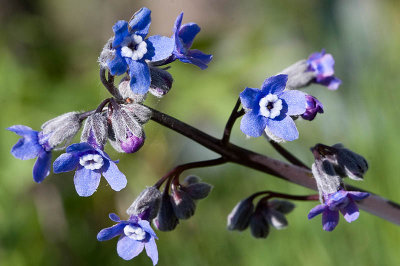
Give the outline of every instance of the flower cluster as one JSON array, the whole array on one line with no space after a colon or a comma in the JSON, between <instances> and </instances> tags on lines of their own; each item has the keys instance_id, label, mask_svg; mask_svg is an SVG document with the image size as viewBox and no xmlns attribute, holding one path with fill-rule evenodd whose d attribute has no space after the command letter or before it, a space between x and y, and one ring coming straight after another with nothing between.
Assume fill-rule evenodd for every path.
<instances>
[{"instance_id":1,"label":"flower cluster","mask_svg":"<svg viewBox=\"0 0 400 266\"><path fill-rule=\"evenodd\" d=\"M268 197L261 199L254 209L253 203L254 195L247 198L239 202L234 208L228 216L227 221L227 228L230 230L235 230L242 231L249 227L252 235L256 238L266 238L269 233L269 227L270 225L279 230L286 228L288 225L285 215L289 213L294 209L295 205L289 201L281 200L268 200Z\"/></svg>"},{"instance_id":2,"label":"flower cluster","mask_svg":"<svg viewBox=\"0 0 400 266\"><path fill-rule=\"evenodd\" d=\"M353 191L345 191L342 179L347 176L355 180L362 180L364 174L368 168L368 164L362 156L344 148L341 144L332 145L332 147L321 144L317 144L312 150L315 158L315 162L312 166L312 171L317 184L320 195L320 200L322 204L315 207L308 213L308 218L311 219L322 213L322 222L324 231L332 231L337 225L339 221L339 211L342 213L346 221L350 223L356 220L359 216L359 211L355 201L359 201L368 197L370 193Z\"/></svg>"}]
</instances>

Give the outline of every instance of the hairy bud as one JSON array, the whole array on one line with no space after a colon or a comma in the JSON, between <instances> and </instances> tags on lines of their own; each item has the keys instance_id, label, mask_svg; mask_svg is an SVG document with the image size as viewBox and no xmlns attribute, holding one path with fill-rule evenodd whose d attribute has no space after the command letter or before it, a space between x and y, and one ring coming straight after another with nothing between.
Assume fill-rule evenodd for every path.
<instances>
[{"instance_id":1,"label":"hairy bud","mask_svg":"<svg viewBox=\"0 0 400 266\"><path fill-rule=\"evenodd\" d=\"M162 196L160 191L153 186L144 189L127 210L127 214L131 216L132 215L140 216L142 220L143 219L150 221L156 217L159 210Z\"/></svg>"},{"instance_id":2,"label":"hairy bud","mask_svg":"<svg viewBox=\"0 0 400 266\"><path fill-rule=\"evenodd\" d=\"M193 175L190 175L186 177L182 183L183 186L187 186L193 184L198 183L202 180L198 177Z\"/></svg>"},{"instance_id":3,"label":"hairy bud","mask_svg":"<svg viewBox=\"0 0 400 266\"><path fill-rule=\"evenodd\" d=\"M354 180L362 180L365 173L368 169L368 163L364 157L350 150L345 148L340 144L336 144L332 146L337 149L336 157L339 175L346 176Z\"/></svg>"},{"instance_id":4,"label":"hairy bud","mask_svg":"<svg viewBox=\"0 0 400 266\"><path fill-rule=\"evenodd\" d=\"M254 204L253 206L252 200L247 198L241 201L236 205L228 216L227 219L227 226L228 230L236 230L241 231L245 230L248 226L250 221L250 218L253 213L254 209Z\"/></svg>"},{"instance_id":5,"label":"hairy bud","mask_svg":"<svg viewBox=\"0 0 400 266\"><path fill-rule=\"evenodd\" d=\"M187 219L194 215L196 207L194 200L190 197L188 193L178 187L172 186L172 193L171 197L172 201L172 206L174 210L175 214L178 219Z\"/></svg>"},{"instance_id":6,"label":"hairy bud","mask_svg":"<svg viewBox=\"0 0 400 266\"><path fill-rule=\"evenodd\" d=\"M174 212L174 210L172 204L172 200L168 193L163 192L162 196L159 211L156 218L155 217L154 223L157 229L161 231L171 231L175 229L175 228L179 223L179 221Z\"/></svg>"},{"instance_id":7,"label":"hairy bud","mask_svg":"<svg viewBox=\"0 0 400 266\"><path fill-rule=\"evenodd\" d=\"M111 45L114 39L115 38L110 38L105 45L102 50L98 59L98 61L101 67L106 68L108 68L108 62L112 60L114 58L115 54L115 50L113 49L111 49Z\"/></svg>"},{"instance_id":8,"label":"hairy bud","mask_svg":"<svg viewBox=\"0 0 400 266\"><path fill-rule=\"evenodd\" d=\"M295 208L295 204L292 203L292 202L284 200L279 200L276 199L268 201L268 204L270 208L275 209L275 210L284 214L288 214L289 213Z\"/></svg>"},{"instance_id":9,"label":"hairy bud","mask_svg":"<svg viewBox=\"0 0 400 266\"><path fill-rule=\"evenodd\" d=\"M107 120L105 115L101 113L94 113L93 115L89 116L86 120L82 131L81 138L81 142L87 142L93 146L95 146L101 148L106 144L107 138Z\"/></svg>"},{"instance_id":10,"label":"hairy bud","mask_svg":"<svg viewBox=\"0 0 400 266\"><path fill-rule=\"evenodd\" d=\"M173 79L170 73L165 70L155 67L150 67L151 83L149 91L155 96L159 98L160 98L167 94L171 88L172 87Z\"/></svg>"},{"instance_id":11,"label":"hairy bud","mask_svg":"<svg viewBox=\"0 0 400 266\"><path fill-rule=\"evenodd\" d=\"M251 234L256 238L265 238L268 236L269 232L269 225L261 212L256 211L251 217L250 220L250 226Z\"/></svg>"},{"instance_id":12,"label":"hairy bud","mask_svg":"<svg viewBox=\"0 0 400 266\"><path fill-rule=\"evenodd\" d=\"M213 187L212 185L202 182L198 182L200 183L191 184L187 186L182 186L182 190L184 190L192 199L196 200L203 199L207 197L211 191Z\"/></svg>"},{"instance_id":13,"label":"hairy bud","mask_svg":"<svg viewBox=\"0 0 400 266\"><path fill-rule=\"evenodd\" d=\"M46 142L41 145L45 145L52 149L60 145L63 146L54 150L62 149L67 146L79 130L81 126L81 122L79 118L79 112L70 112L59 116L46 122L41 126L42 130L42 134L41 138Z\"/></svg>"},{"instance_id":14,"label":"hairy bud","mask_svg":"<svg viewBox=\"0 0 400 266\"><path fill-rule=\"evenodd\" d=\"M267 222L275 228L279 230L286 228L288 226L288 222L284 214L272 208L266 208L264 209L263 209L262 213Z\"/></svg>"},{"instance_id":15,"label":"hairy bud","mask_svg":"<svg viewBox=\"0 0 400 266\"><path fill-rule=\"evenodd\" d=\"M295 89L302 88L307 86L315 79L316 75L315 73L308 70L309 66L309 65L306 60L300 60L282 71L280 74L284 74L288 75L288 80L286 84L286 87L290 89Z\"/></svg>"},{"instance_id":16,"label":"hairy bud","mask_svg":"<svg viewBox=\"0 0 400 266\"><path fill-rule=\"evenodd\" d=\"M128 78L123 78L120 83L118 87L118 89L120 96L124 99L130 98L134 103L143 103L146 98L147 94L135 94L133 93L131 88L130 87L130 79Z\"/></svg>"}]
</instances>

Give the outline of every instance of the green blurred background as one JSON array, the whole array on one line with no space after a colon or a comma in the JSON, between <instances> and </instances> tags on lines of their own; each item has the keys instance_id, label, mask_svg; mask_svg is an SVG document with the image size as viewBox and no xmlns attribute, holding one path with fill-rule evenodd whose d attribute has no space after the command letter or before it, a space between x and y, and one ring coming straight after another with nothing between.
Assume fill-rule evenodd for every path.
<instances>
[{"instance_id":1,"label":"green blurred background","mask_svg":"<svg viewBox=\"0 0 400 266\"><path fill-rule=\"evenodd\" d=\"M202 71L194 66L175 62L170 71L175 79L173 90L161 101L149 96L147 104L218 137L239 94L246 86L259 87L265 78L278 72L292 63L324 48L336 58L336 75L344 81L336 93L316 85L306 89L324 103L325 113L312 122L298 121L301 139L283 145L310 165L313 158L308 148L319 142L330 144L341 142L368 158L370 168L363 183L354 184L399 202L400 174L399 104L400 94L400 2L371 0L285 0L227 1L199 0L195 1L173 0L156 1L52 0L18 0L1 2L0 17L0 102L1 109L0 135L0 265L151 265L151 260L143 253L129 263L120 259L116 252L116 239L101 243L96 240L96 232L113 224L107 217L109 212L115 212L126 218L125 210L145 186L150 185L177 164L212 158L217 156L187 139L152 122L146 123L147 142L137 154L118 154L106 147L111 156L121 160L119 167L128 177L128 187L116 194L103 179L98 190L91 198L81 198L75 192L72 173L51 175L41 184L33 183L31 172L34 161L20 161L8 153L19 137L4 128L16 124L24 124L38 130L42 123L60 114L74 110L91 110L108 95L98 79L97 57L103 45L112 34L111 26L119 19L127 19L144 4L153 11L150 34L170 35L175 18L181 11L185 11L184 22L196 21L202 29L193 46L215 56L207 71ZM400 231L397 226L364 212L354 224L345 223L343 217L334 232L323 232L320 217L308 221L306 215L315 203L298 203L295 211L288 216L290 227L281 231L272 230L267 240L252 239L248 230L241 233L226 231L226 216L239 200L258 190L267 189L296 194L305 194L311 191L276 179L259 172L231 164L202 170L193 170L186 173L197 174L215 187L210 196L199 203L195 217L181 223L174 232L158 232L159 265L400 265L399 243ZM280 158L263 139L246 139L236 124L232 140L240 145L274 157Z\"/></svg>"}]
</instances>

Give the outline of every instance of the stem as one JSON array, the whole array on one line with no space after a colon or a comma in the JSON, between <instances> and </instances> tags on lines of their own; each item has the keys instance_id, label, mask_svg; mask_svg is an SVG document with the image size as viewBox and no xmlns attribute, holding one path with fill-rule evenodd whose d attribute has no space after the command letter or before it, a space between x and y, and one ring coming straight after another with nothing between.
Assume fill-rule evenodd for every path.
<instances>
[{"instance_id":1,"label":"stem","mask_svg":"<svg viewBox=\"0 0 400 266\"><path fill-rule=\"evenodd\" d=\"M227 162L223 157L215 159L202 161L201 161L184 164L177 166L171 170L160 179L154 186L158 189L159 189L164 182L168 179L172 177L179 178L179 175L184 171L189 169L205 167L213 166L222 164Z\"/></svg>"},{"instance_id":2,"label":"stem","mask_svg":"<svg viewBox=\"0 0 400 266\"><path fill-rule=\"evenodd\" d=\"M152 120L189 138L207 148L219 154L228 162L232 162L270 174L285 180L313 190L317 190L317 185L310 170L294 165L289 164L245 149L228 142L225 146L220 140L176 119L158 111L150 108L152 111ZM396 224L400 225L400 205L372 193L369 197L357 203L363 210ZM365 191L352 186L347 186L349 189L357 191Z\"/></svg>"},{"instance_id":3,"label":"stem","mask_svg":"<svg viewBox=\"0 0 400 266\"><path fill-rule=\"evenodd\" d=\"M108 74L109 80L107 80L105 75L106 73L106 68L101 67L100 70L100 79L103 84L112 96L118 99L120 99L121 98L117 89L114 85L114 78L109 72Z\"/></svg>"},{"instance_id":4,"label":"stem","mask_svg":"<svg viewBox=\"0 0 400 266\"><path fill-rule=\"evenodd\" d=\"M269 140L269 142L277 152L290 162L295 165L307 169L311 169L307 166L296 157L290 153L290 152L274 141L273 140Z\"/></svg>"},{"instance_id":5,"label":"stem","mask_svg":"<svg viewBox=\"0 0 400 266\"><path fill-rule=\"evenodd\" d=\"M221 140L223 144L227 144L229 141L232 129L234 124L238 117L239 117L244 114L244 110L238 111L239 108L241 103L240 99L239 97L235 105L227 122L225 127L223 135L222 140Z\"/></svg>"}]
</instances>

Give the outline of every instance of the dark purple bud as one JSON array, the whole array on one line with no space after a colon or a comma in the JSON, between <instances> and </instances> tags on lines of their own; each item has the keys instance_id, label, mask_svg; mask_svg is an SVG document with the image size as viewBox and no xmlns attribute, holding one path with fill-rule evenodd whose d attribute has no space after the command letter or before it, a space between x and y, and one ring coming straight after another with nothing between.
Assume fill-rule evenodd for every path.
<instances>
[{"instance_id":1,"label":"dark purple bud","mask_svg":"<svg viewBox=\"0 0 400 266\"><path fill-rule=\"evenodd\" d=\"M295 208L295 204L292 203L292 202L284 200L279 200L276 199L268 201L268 204L270 208L275 209L275 210L284 214L288 214L289 213Z\"/></svg>"},{"instance_id":2,"label":"dark purple bud","mask_svg":"<svg viewBox=\"0 0 400 266\"><path fill-rule=\"evenodd\" d=\"M250 226L251 234L256 238L265 238L268 236L269 232L269 225L268 223L261 212L256 211L250 218Z\"/></svg>"},{"instance_id":3,"label":"dark purple bud","mask_svg":"<svg viewBox=\"0 0 400 266\"><path fill-rule=\"evenodd\" d=\"M301 116L303 119L311 121L316 117L317 113L323 113L323 106L321 102L316 98L310 95L306 95L306 101L307 103L306 112L301 115Z\"/></svg>"},{"instance_id":4,"label":"dark purple bud","mask_svg":"<svg viewBox=\"0 0 400 266\"><path fill-rule=\"evenodd\" d=\"M150 89L149 91L155 96L159 98L160 98L167 94L171 88L172 87L173 79L170 73L165 70L155 67L150 67L151 81Z\"/></svg>"},{"instance_id":5,"label":"dark purple bud","mask_svg":"<svg viewBox=\"0 0 400 266\"><path fill-rule=\"evenodd\" d=\"M253 213L254 209L254 204L253 206L252 200L247 198L241 201L236 205L228 216L227 219L227 226L228 230L236 230L241 231L245 230L248 226L250 221L250 218Z\"/></svg>"},{"instance_id":6,"label":"dark purple bud","mask_svg":"<svg viewBox=\"0 0 400 266\"><path fill-rule=\"evenodd\" d=\"M192 199L197 200L202 199L207 197L211 191L213 187L212 185L206 183L201 182L197 183L191 184L187 186L182 186L182 190L184 190Z\"/></svg>"},{"instance_id":7,"label":"dark purple bud","mask_svg":"<svg viewBox=\"0 0 400 266\"><path fill-rule=\"evenodd\" d=\"M275 228L279 230L286 228L288 225L287 219L286 219L284 214L274 209L270 208L266 208L261 211L261 212L267 222Z\"/></svg>"},{"instance_id":8,"label":"dark purple bud","mask_svg":"<svg viewBox=\"0 0 400 266\"><path fill-rule=\"evenodd\" d=\"M183 186L187 186L191 184L199 183L202 180L198 177L193 175L190 175L186 177L182 183Z\"/></svg>"},{"instance_id":9,"label":"dark purple bud","mask_svg":"<svg viewBox=\"0 0 400 266\"><path fill-rule=\"evenodd\" d=\"M174 210L171 202L172 200L168 193L163 192L162 196L159 211L154 221L155 226L161 231L170 231L174 230L177 225L178 225L179 221L174 212Z\"/></svg>"},{"instance_id":10,"label":"dark purple bud","mask_svg":"<svg viewBox=\"0 0 400 266\"><path fill-rule=\"evenodd\" d=\"M194 201L189 195L188 193L178 187L174 186L172 186L172 193L171 197L172 201L171 200L172 204L176 217L179 219L187 219L194 215L195 209L196 209L196 205Z\"/></svg>"},{"instance_id":11,"label":"dark purple bud","mask_svg":"<svg viewBox=\"0 0 400 266\"><path fill-rule=\"evenodd\" d=\"M122 150L126 153L133 153L139 150L143 145L145 140L145 136L144 131L141 137L138 137L134 135L130 132L127 132L128 138L127 136L126 140L120 142L120 146Z\"/></svg>"},{"instance_id":12,"label":"dark purple bud","mask_svg":"<svg viewBox=\"0 0 400 266\"><path fill-rule=\"evenodd\" d=\"M144 189L127 210L127 214L131 216L132 215L141 216L141 220L142 219L150 221L156 217L159 210L162 196L160 191L156 188L152 186Z\"/></svg>"}]
</instances>

